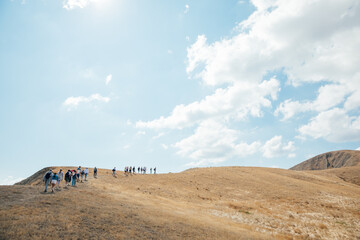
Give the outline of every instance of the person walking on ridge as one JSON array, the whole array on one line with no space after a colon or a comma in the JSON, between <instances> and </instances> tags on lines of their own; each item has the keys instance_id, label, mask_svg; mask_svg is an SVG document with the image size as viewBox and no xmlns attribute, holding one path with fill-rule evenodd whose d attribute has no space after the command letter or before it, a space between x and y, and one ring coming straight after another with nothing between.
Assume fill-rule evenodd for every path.
<instances>
[{"instance_id":1,"label":"person walking on ridge","mask_svg":"<svg viewBox=\"0 0 360 240\"><path fill-rule=\"evenodd\" d=\"M81 183L83 183L83 178L85 173L83 169L81 172Z\"/></svg>"},{"instance_id":2,"label":"person walking on ridge","mask_svg":"<svg viewBox=\"0 0 360 240\"><path fill-rule=\"evenodd\" d=\"M94 170L94 178L97 178L97 167L95 167Z\"/></svg>"},{"instance_id":3,"label":"person walking on ridge","mask_svg":"<svg viewBox=\"0 0 360 240\"><path fill-rule=\"evenodd\" d=\"M77 174L75 170L73 170L72 177L72 186L76 186L76 184Z\"/></svg>"},{"instance_id":4,"label":"person walking on ridge","mask_svg":"<svg viewBox=\"0 0 360 240\"><path fill-rule=\"evenodd\" d=\"M45 188L44 192L47 192L47 189L48 185L50 182L52 178L53 174L51 169L47 172L46 172L43 178L43 180L45 184Z\"/></svg>"},{"instance_id":5,"label":"person walking on ridge","mask_svg":"<svg viewBox=\"0 0 360 240\"><path fill-rule=\"evenodd\" d=\"M51 187L52 193L54 193L54 189L57 183L58 183L59 177L57 174L58 173L54 173L52 177L51 183Z\"/></svg>"},{"instance_id":6,"label":"person walking on ridge","mask_svg":"<svg viewBox=\"0 0 360 240\"><path fill-rule=\"evenodd\" d=\"M85 168L84 172L85 174L85 181L87 181L87 176L89 172L88 168Z\"/></svg>"},{"instance_id":7,"label":"person walking on ridge","mask_svg":"<svg viewBox=\"0 0 360 240\"><path fill-rule=\"evenodd\" d=\"M72 173L71 170L68 170L65 175L65 178L66 186L69 186L71 181L71 177Z\"/></svg>"},{"instance_id":8,"label":"person walking on ridge","mask_svg":"<svg viewBox=\"0 0 360 240\"><path fill-rule=\"evenodd\" d=\"M81 167L80 165L77 169L76 174L77 174L76 178L78 183L80 180Z\"/></svg>"},{"instance_id":9,"label":"person walking on ridge","mask_svg":"<svg viewBox=\"0 0 360 240\"><path fill-rule=\"evenodd\" d=\"M61 168L58 173L59 174L57 174L59 179L58 180L57 186L59 189L61 181L63 180L64 174Z\"/></svg>"}]
</instances>

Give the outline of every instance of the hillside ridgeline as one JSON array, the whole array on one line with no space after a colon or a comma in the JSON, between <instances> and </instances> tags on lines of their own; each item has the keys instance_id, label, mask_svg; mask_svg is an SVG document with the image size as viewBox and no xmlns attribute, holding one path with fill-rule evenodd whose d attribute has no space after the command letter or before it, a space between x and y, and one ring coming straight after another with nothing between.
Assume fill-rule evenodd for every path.
<instances>
[{"instance_id":1,"label":"hillside ridgeline","mask_svg":"<svg viewBox=\"0 0 360 240\"><path fill-rule=\"evenodd\" d=\"M321 171L293 171L281 169L245 167L220 167L218 168L200 168L178 173L144 175L140 174L126 176L122 171L113 177L110 170L100 169L96 179L91 175L86 183L78 183L76 187L62 187L53 194L43 192L42 178L45 168L16 186L0 186L0 239L42 239L46 238L59 239L222 239L355 239L360 238L360 187L345 181L327 170ZM75 167L61 167L65 171ZM348 168L340 168L346 174ZM60 167L52 167L57 172Z\"/></svg>"},{"instance_id":2,"label":"hillside ridgeline","mask_svg":"<svg viewBox=\"0 0 360 240\"><path fill-rule=\"evenodd\" d=\"M289 170L305 171L306 170L320 170L338 168L346 167L359 166L360 164L360 151L354 150L344 150L340 151L334 151L321 154L307 160L296 165Z\"/></svg>"}]
</instances>

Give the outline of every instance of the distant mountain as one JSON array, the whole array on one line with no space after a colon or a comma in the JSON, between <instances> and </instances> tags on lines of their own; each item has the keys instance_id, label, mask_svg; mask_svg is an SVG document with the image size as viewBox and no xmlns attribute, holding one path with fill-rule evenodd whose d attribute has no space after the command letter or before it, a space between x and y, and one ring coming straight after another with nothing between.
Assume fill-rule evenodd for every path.
<instances>
[{"instance_id":1,"label":"distant mountain","mask_svg":"<svg viewBox=\"0 0 360 240\"><path fill-rule=\"evenodd\" d=\"M334 151L321 154L307 160L290 168L290 170L295 170L299 171L308 170L322 170L329 169L346 167L359 166L360 164L360 151L354 150L343 150L339 151Z\"/></svg>"}]
</instances>

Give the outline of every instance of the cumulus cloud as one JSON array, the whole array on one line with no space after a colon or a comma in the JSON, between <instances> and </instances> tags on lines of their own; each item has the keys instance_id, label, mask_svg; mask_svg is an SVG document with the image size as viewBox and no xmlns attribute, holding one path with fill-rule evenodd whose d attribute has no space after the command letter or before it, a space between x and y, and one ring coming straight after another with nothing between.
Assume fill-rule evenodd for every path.
<instances>
[{"instance_id":1,"label":"cumulus cloud","mask_svg":"<svg viewBox=\"0 0 360 240\"><path fill-rule=\"evenodd\" d=\"M109 103L110 99L109 97L104 97L99 94L93 94L88 97L81 96L75 97L69 97L64 101L63 105L69 110L75 109L77 108L79 104L84 103L103 102L107 103L108 101Z\"/></svg>"},{"instance_id":2,"label":"cumulus cloud","mask_svg":"<svg viewBox=\"0 0 360 240\"><path fill-rule=\"evenodd\" d=\"M213 120L208 120L200 123L199 127L195 131L193 135L178 142L173 146L178 149L179 149L177 153L183 157L187 157L194 160L188 166L197 166L202 165L222 162L229 158L238 157L244 157L255 153L260 146L260 142L256 141L250 144L243 142L238 142L239 135L238 131L228 128L222 124Z\"/></svg>"},{"instance_id":3,"label":"cumulus cloud","mask_svg":"<svg viewBox=\"0 0 360 240\"><path fill-rule=\"evenodd\" d=\"M287 143L283 143L282 140L282 136L275 136L269 140L262 146L261 151L263 152L263 156L267 158L272 158L282 156L288 154L288 157L294 157L293 151L295 151L294 141L290 141Z\"/></svg>"},{"instance_id":4,"label":"cumulus cloud","mask_svg":"<svg viewBox=\"0 0 360 240\"><path fill-rule=\"evenodd\" d=\"M110 74L106 77L105 82L105 84L108 85L112 79L112 74Z\"/></svg>"},{"instance_id":5,"label":"cumulus cloud","mask_svg":"<svg viewBox=\"0 0 360 240\"><path fill-rule=\"evenodd\" d=\"M328 141L333 142L337 142L360 141L360 116L349 116L344 109L335 108L330 110L319 113L316 117L312 118L309 123L299 128L300 136L309 136L315 138L323 138Z\"/></svg>"},{"instance_id":6,"label":"cumulus cloud","mask_svg":"<svg viewBox=\"0 0 360 240\"><path fill-rule=\"evenodd\" d=\"M152 121L145 122L141 121L136 122L136 127L141 128L152 128L156 129L165 128L181 129L199 123L204 120L210 119L216 117L231 117L235 119L243 119L249 115L256 117L260 117L262 114L262 107L271 107L271 99L276 99L278 91L280 90L279 81L274 78L267 81L264 81L259 84L248 83L236 84L230 87L224 89L222 88L217 89L214 94L208 96L203 100L194 102L188 105L179 105L175 107L170 116L166 117L161 117Z\"/></svg>"},{"instance_id":7,"label":"cumulus cloud","mask_svg":"<svg viewBox=\"0 0 360 240\"><path fill-rule=\"evenodd\" d=\"M328 85L321 86L318 90L318 94L317 98L313 101L305 101L301 102L297 101L293 101L290 99L286 100L279 105L275 111L275 116L283 115L283 120L289 119L297 114L304 112L309 111L321 112L327 110L336 106L344 102L346 98L346 96L350 94L351 90L347 86L343 85L335 84L326 84ZM349 106L356 105L352 103L357 101L357 91L352 96L354 97L347 101Z\"/></svg>"},{"instance_id":8,"label":"cumulus cloud","mask_svg":"<svg viewBox=\"0 0 360 240\"><path fill-rule=\"evenodd\" d=\"M269 73L281 71L287 78L287 83L294 87L315 83L319 85L315 99L288 99L278 105L274 113L278 116L283 115L283 121L303 112L310 111L316 115L309 123L299 128L300 135L321 138L331 141L351 141L360 137L358 130L359 117L351 115L350 111L357 111L360 106L360 58L355 53L360 52L360 3L356 0L301 0L250 0L257 10L235 28L238 32L233 36L209 43L205 35L199 35L194 43L187 50L187 62L186 71L190 79L199 79L205 85L212 87L215 91L202 99L188 104L177 105L168 116L163 116L150 121L138 121L135 127L158 129L166 128L177 129L196 126L194 134L174 144L179 149L178 153L196 160L193 164L223 161L236 155L235 146L239 144L234 131L226 126L228 122L240 121L253 117L262 117L265 108L271 109L281 90L278 77L268 78ZM263 156L268 158L284 154L293 157L294 142L283 143L281 136L276 136L265 143L263 147ZM237 148L253 149L253 146L260 147L256 142L250 144L244 143ZM221 130L225 137L214 138ZM219 119L222 124L220 126L215 124ZM336 116L342 118L335 122Z\"/></svg>"}]
</instances>

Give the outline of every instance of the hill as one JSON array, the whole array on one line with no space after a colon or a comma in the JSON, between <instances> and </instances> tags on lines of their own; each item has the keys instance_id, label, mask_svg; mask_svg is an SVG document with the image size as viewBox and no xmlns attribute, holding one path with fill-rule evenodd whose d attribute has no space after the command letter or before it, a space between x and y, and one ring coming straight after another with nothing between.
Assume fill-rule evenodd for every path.
<instances>
[{"instance_id":1,"label":"hill","mask_svg":"<svg viewBox=\"0 0 360 240\"><path fill-rule=\"evenodd\" d=\"M322 170L327 169L347 167L356 166L360 165L360 151L354 150L342 150L340 151L334 151L321 154L307 160L289 169L294 170L302 171L306 170Z\"/></svg>"},{"instance_id":2,"label":"hill","mask_svg":"<svg viewBox=\"0 0 360 240\"><path fill-rule=\"evenodd\" d=\"M360 238L360 186L345 181L328 171L293 171L281 169L245 167L222 167L220 168L201 168L174 174L143 175L139 174L126 176L122 171L113 177L110 170L101 169L96 179L91 176L87 182L77 184L77 187L62 187L53 194L44 192L41 182L42 172L39 172L20 185L10 186L0 186L0 239L42 239L46 238L63 239L67 238L72 239L355 239ZM54 167L55 172L60 168ZM346 172L348 168L341 168Z\"/></svg>"}]
</instances>

